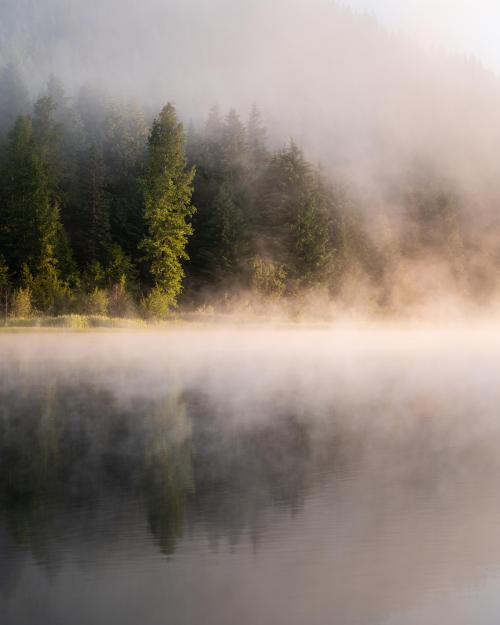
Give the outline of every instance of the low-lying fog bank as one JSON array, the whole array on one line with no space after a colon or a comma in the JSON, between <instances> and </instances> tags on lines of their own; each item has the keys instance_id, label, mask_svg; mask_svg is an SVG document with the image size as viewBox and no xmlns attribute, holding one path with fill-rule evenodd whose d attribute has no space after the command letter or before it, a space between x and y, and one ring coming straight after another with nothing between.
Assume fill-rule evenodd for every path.
<instances>
[{"instance_id":1,"label":"low-lying fog bank","mask_svg":"<svg viewBox=\"0 0 500 625\"><path fill-rule=\"evenodd\" d=\"M169 393L174 386L181 391L196 390L205 394L238 421L272 417L277 410L290 410L313 419L328 419L330 409L338 414L341 408L387 406L379 420L384 427L393 420L401 422L417 413L436 413L435 423L441 424L472 403L494 411L496 398L500 391L493 382L500 363L500 324L483 322L471 324L425 325L368 324L328 326L294 326L286 325L244 327L184 327L162 331L65 333L61 332L5 333L0 336L1 385L4 390L19 383L23 376L47 382L52 377L74 383L84 380L104 387L124 403L136 397L159 398ZM466 426L471 429L486 420L483 413ZM453 393L453 403L440 414L441 403L449 402Z\"/></svg>"}]
</instances>

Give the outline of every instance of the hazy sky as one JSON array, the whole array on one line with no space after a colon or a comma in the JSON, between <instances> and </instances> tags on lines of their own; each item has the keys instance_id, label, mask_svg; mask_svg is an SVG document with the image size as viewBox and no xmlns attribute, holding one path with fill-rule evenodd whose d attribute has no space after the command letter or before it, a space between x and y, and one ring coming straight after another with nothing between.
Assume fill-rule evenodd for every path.
<instances>
[{"instance_id":1,"label":"hazy sky","mask_svg":"<svg viewBox=\"0 0 500 625\"><path fill-rule=\"evenodd\" d=\"M497 35L500 31L500 0L344 0L345 4L359 10L365 10L375 14L386 25L403 31L427 45L435 45L456 51L474 54L484 63L500 74L500 39Z\"/></svg>"}]
</instances>

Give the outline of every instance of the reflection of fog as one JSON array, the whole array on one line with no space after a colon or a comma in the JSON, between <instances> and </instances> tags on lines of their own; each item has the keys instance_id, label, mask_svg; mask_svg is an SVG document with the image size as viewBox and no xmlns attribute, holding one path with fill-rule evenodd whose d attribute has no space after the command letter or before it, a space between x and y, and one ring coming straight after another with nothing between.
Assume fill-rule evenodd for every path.
<instances>
[{"instance_id":1,"label":"reflection of fog","mask_svg":"<svg viewBox=\"0 0 500 625\"><path fill-rule=\"evenodd\" d=\"M424 598L479 583L495 573L500 562L499 423L500 389L495 381L500 357L496 335L477 332L387 332L279 332L277 341L272 333L174 333L162 335L62 335L1 337L5 350L0 365L0 608L8 606L11 623L50 622L56 613L72 622L138 622L132 604L142 605L141 622L155 624L167 605L171 623L377 623L394 614L419 606ZM40 621L32 621L29 606L47 592L52 599ZM75 588L86 583L86 599Z\"/></svg>"},{"instance_id":2,"label":"reflection of fog","mask_svg":"<svg viewBox=\"0 0 500 625\"><path fill-rule=\"evenodd\" d=\"M235 546L244 532L250 532L257 543L261 524L265 523L266 509L274 506L296 512L301 505L311 480L312 450L307 425L292 416L283 416L247 427L230 425L221 429L220 406L216 409L211 398L197 391L169 386L164 396L131 398L123 404L112 390L80 373L78 384L64 370L52 369L46 377L28 367L20 376L4 378L1 399L4 408L1 421L0 476L1 518L13 544L24 550L28 549L35 560L51 572L57 571L67 549L86 566L90 551L98 561L117 542L116 550L135 526L146 525L161 553L171 556L183 534L186 512L194 525L200 520L214 542L221 536Z\"/></svg>"}]
</instances>

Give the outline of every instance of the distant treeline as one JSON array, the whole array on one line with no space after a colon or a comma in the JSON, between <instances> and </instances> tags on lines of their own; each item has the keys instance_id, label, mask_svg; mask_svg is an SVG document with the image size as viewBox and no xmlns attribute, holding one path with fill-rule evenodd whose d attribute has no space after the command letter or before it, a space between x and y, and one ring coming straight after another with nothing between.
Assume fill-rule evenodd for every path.
<instances>
[{"instance_id":1,"label":"distant treeline","mask_svg":"<svg viewBox=\"0 0 500 625\"><path fill-rule=\"evenodd\" d=\"M174 306L228 305L237 294L245 293L256 302L275 301L317 289L332 299L346 297L351 284L361 285L378 307L398 304L391 287L402 264L432 253L445 260L458 281L463 280L466 248L460 223L460 207L456 196L428 175L424 181L417 170L395 192L405 211L398 224L367 218L370 210L360 210L353 193L309 162L293 139L280 149L271 151L257 106L244 121L234 109L223 115L214 107L203 127L185 129L172 105L168 103L150 124L138 109L111 101L89 88L69 99L57 79L51 78L40 97L33 103L12 65L0 71L0 132L2 137L0 171L0 298L2 314L21 317L36 314L54 315L75 312L120 316L139 314L152 318L163 318Z\"/></svg>"}]
</instances>

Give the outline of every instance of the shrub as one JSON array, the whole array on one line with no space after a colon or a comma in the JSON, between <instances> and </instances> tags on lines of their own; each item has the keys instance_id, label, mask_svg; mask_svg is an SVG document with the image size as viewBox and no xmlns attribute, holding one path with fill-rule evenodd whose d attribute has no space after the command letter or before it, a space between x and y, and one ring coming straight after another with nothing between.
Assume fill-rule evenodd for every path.
<instances>
[{"instance_id":1,"label":"shrub","mask_svg":"<svg viewBox=\"0 0 500 625\"><path fill-rule=\"evenodd\" d=\"M47 315L58 315L66 311L71 308L72 294L68 285L60 279L56 268L50 264L46 264L43 268L31 281L32 292L33 300L37 309Z\"/></svg>"},{"instance_id":2,"label":"shrub","mask_svg":"<svg viewBox=\"0 0 500 625\"><path fill-rule=\"evenodd\" d=\"M109 306L109 300L107 292L104 290L96 287L86 298L86 303L85 307L86 311L89 315L106 316L108 312Z\"/></svg>"},{"instance_id":3,"label":"shrub","mask_svg":"<svg viewBox=\"0 0 500 625\"><path fill-rule=\"evenodd\" d=\"M18 318L28 318L32 313L32 295L30 287L20 288L14 291L11 302L11 307L10 316Z\"/></svg>"},{"instance_id":4,"label":"shrub","mask_svg":"<svg viewBox=\"0 0 500 625\"><path fill-rule=\"evenodd\" d=\"M122 275L118 283L111 287L108 292L108 300L109 304L108 309L109 314L113 317L125 317L134 315L134 308L132 300L126 288L126 279L125 275Z\"/></svg>"},{"instance_id":5,"label":"shrub","mask_svg":"<svg viewBox=\"0 0 500 625\"><path fill-rule=\"evenodd\" d=\"M150 292L141 302L141 312L145 318L157 320L162 319L166 317L172 305L171 297L160 288L161 287L155 286Z\"/></svg>"},{"instance_id":6,"label":"shrub","mask_svg":"<svg viewBox=\"0 0 500 625\"><path fill-rule=\"evenodd\" d=\"M2 256L0 254L0 316L6 317L8 312L9 297L11 290L11 284L9 278L9 269Z\"/></svg>"},{"instance_id":7,"label":"shrub","mask_svg":"<svg viewBox=\"0 0 500 625\"><path fill-rule=\"evenodd\" d=\"M283 295L286 287L286 272L283 266L274 263L261 257L257 256L251 262L251 274L252 288L261 295L273 298L278 298Z\"/></svg>"}]
</instances>

